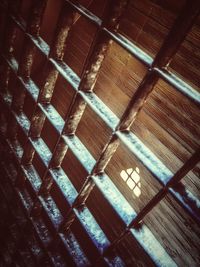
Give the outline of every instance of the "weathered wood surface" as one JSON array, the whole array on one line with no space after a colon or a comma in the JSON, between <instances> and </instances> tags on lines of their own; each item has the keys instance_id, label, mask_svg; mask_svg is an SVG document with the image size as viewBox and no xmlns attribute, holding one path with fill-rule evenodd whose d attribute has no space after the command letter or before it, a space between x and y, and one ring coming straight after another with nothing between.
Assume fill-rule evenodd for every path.
<instances>
[{"instance_id":1,"label":"weathered wood surface","mask_svg":"<svg viewBox=\"0 0 200 267\"><path fill-rule=\"evenodd\" d=\"M130 129L164 164L174 175L182 166L200 146L200 110L199 106L160 78L135 120ZM198 225L171 196L167 196L143 219L145 223L178 266L199 266L200 262L199 256L200 234ZM132 56L115 42L112 42L100 69L96 83L94 87L94 92L113 113L120 119L141 82L147 73L149 69ZM154 1L135 1L130 1L126 14L122 19L119 26L119 32L143 49L154 58L157 54L185 2L169 0L159 4ZM137 213L156 195L162 187L149 170L129 150L121 141L119 146L106 167L105 172ZM59 209L64 219L71 207L62 194L56 183L51 186L47 170L52 168L61 166L78 193L88 177L88 172L76 157L76 152L68 148L64 158L56 160L58 164L50 165L42 160L31 144L23 130L18 126L17 139L25 151L21 163L33 165L38 173L40 178L44 178L43 186L52 187L50 195L57 205L55 214ZM82 15L72 27L69 37L66 41L66 46L63 60L77 75L81 76L95 35L98 28ZM199 48L200 24L198 18L168 68L190 84L198 91L200 63ZM102 150L111 138L112 130L88 105L79 123L75 134L97 161L102 154ZM91 193L87 195L86 205L92 213L110 241L115 241L125 228L124 224L107 200L105 194L96 186ZM59 73L52 91L52 96L49 101L65 121L67 117L76 91ZM153 266L152 262L131 235L127 235L118 245L116 249L125 262L126 266ZM63 1L49 0L47 4L42 22L40 35L48 44L52 46ZM38 132L30 132L31 139L39 136L45 142L51 153L55 153L55 148L60 140L60 134L47 117ZM77 218L72 225L72 230L89 258L93 263L99 254ZM44 69L54 69L52 63L48 62L46 56L36 49L30 76L40 89L44 78L42 73ZM200 165L198 164L182 180L183 185L199 200L200 194ZM134 170L139 169L140 185L140 195L136 196L119 174L131 168ZM95 1L83 0L78 2L98 16L102 17L106 7L107 1ZM27 92L25 98L18 111L23 112L31 122L35 110L35 102ZM16 34L15 47L13 54L19 63L23 52L24 32L17 27ZM6 73L10 78L8 84L5 78L3 86L8 88L8 92L13 93L17 104L16 90L23 90L16 82L15 74ZM21 13L24 19L28 19L27 12L31 6L31 1L22 1ZM45 214L38 209L38 213L52 232L56 231ZM26 180L24 192L27 190L34 202L35 198ZM83 244L80 236L84 236L89 246ZM16 131L13 127L12 139L16 139ZM14 115L3 114L15 120ZM90 249L94 251L94 255L90 255ZM74 217L74 213L70 212L70 216ZM19 144L15 141L16 149ZM0 33L4 32L1 26ZM69 226L72 221L68 220Z\"/></svg>"}]
</instances>

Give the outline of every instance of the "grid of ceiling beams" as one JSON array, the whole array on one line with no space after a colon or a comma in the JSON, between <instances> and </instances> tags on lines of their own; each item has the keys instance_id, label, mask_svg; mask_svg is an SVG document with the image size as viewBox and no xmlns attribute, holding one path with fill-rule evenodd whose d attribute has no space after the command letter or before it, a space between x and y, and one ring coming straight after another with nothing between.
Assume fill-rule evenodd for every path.
<instances>
[{"instance_id":1,"label":"grid of ceiling beams","mask_svg":"<svg viewBox=\"0 0 200 267\"><path fill-rule=\"evenodd\" d=\"M189 85L167 70L169 63L176 53L199 13L199 1L188 2L165 40L159 52L154 59L143 51L133 43L117 32L117 27L120 19L127 6L127 0L110 1L108 15L101 19L75 1L65 0L58 22L51 48L40 36L40 28L45 7L47 1L33 1L28 22L24 21L19 13L20 1L1 1L1 9L4 14L5 33L1 50L1 133L4 144L13 153L4 157L13 157L16 164L7 167L2 160L2 164L7 181L2 182L1 189L10 208L9 216L20 218L17 214L22 208L26 217L15 226L22 241L26 243L26 234L32 237L19 251L9 255L4 259L6 266L10 264L9 258L16 257L18 262L26 266L26 260L33 265L39 263L56 266L125 266L124 259L117 248L127 235L131 235L143 250L152 264L163 266L176 266L176 264L163 248L145 225L141 223L143 219L167 194L171 194L174 198L196 222L200 221L198 202L194 195L181 192L176 186L185 175L194 168L200 159L200 149L196 151L175 174L156 157L130 129L145 102L158 80L162 79L199 106L200 94ZM112 40L124 48L131 56L136 58L147 66L148 70L121 118L117 117L92 90L98 78L98 74ZM149 201L139 213L135 212L104 171L107 165L115 153L120 143L124 144L147 169L162 186L158 193ZM77 13L83 16L97 28L89 54L84 66L83 76L79 77L63 60L65 45L70 30L77 17ZM82 118L87 105L102 119L112 132L109 142L105 144L99 159L95 160L91 154L76 135L76 130ZM123 225L123 229L114 240L110 241L87 206L87 200L94 187L98 187L103 196L112 208L119 220ZM67 116L63 119L51 103L58 74L62 76L73 87L74 95ZM80 191L77 191L61 166L68 149L72 152L88 174ZM31 77L31 71L37 49L46 58L47 64L39 88ZM49 122L59 135L55 148L51 152L41 135L45 120ZM19 63L14 56L15 41L17 28L24 36L23 51ZM90 243L90 247L93 255L88 252L74 234L73 223L78 221L86 241ZM68 207L64 214L51 193L52 184L56 187ZM34 102L34 113L30 121L24 112L24 100L28 94ZM45 167L45 171L42 177L38 174L32 161L35 153ZM7 183L11 185L12 195L17 196L19 203L15 203L6 191ZM20 128L26 141L24 147L20 144L17 133ZM17 238L11 231L10 237L11 243ZM20 228L24 223L27 234ZM12 78L15 82L10 90ZM42 252L37 254L37 246Z\"/></svg>"}]
</instances>

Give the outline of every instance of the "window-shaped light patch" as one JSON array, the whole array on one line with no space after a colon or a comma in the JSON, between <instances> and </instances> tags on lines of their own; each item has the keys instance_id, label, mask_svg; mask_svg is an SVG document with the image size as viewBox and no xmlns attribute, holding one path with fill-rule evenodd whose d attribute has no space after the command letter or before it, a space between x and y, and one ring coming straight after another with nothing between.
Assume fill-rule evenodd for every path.
<instances>
[{"instance_id":1,"label":"window-shaped light patch","mask_svg":"<svg viewBox=\"0 0 200 267\"><path fill-rule=\"evenodd\" d=\"M121 171L120 175L121 177L130 189L131 190L133 191L133 195L137 197L139 197L141 194L141 187L140 174L139 176L140 171L138 167L134 168L136 169L131 168L124 170Z\"/></svg>"}]
</instances>

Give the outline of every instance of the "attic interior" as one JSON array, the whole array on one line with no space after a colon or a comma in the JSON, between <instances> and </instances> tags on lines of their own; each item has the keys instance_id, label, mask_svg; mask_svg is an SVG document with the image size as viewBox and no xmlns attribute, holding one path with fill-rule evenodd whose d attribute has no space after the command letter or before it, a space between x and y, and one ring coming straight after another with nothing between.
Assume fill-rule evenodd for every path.
<instances>
[{"instance_id":1,"label":"attic interior","mask_svg":"<svg viewBox=\"0 0 200 267\"><path fill-rule=\"evenodd\" d=\"M200 199L200 26L200 4L199 0L63 0L0 0L0 183L0 267L52 266L56 267L65 266L114 266L147 267L156 266L183 266L194 267L200 266Z\"/></svg>"}]
</instances>

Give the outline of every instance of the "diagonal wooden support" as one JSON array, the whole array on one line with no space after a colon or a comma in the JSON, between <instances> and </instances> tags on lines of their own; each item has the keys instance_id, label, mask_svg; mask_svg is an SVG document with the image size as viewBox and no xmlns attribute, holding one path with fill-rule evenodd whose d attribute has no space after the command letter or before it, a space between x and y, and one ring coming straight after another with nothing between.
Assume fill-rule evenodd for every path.
<instances>
[{"instance_id":1,"label":"diagonal wooden support","mask_svg":"<svg viewBox=\"0 0 200 267\"><path fill-rule=\"evenodd\" d=\"M179 48L183 40L191 28L200 11L200 8L198 0L191 3L188 0L181 13L177 18L172 28L164 42L160 50L144 78L131 100L121 119L118 129L122 131L125 130L129 130L137 115L145 103L149 94L150 94L158 80L159 76L155 72L154 68L167 68L170 62Z\"/></svg>"},{"instance_id":2,"label":"diagonal wooden support","mask_svg":"<svg viewBox=\"0 0 200 267\"><path fill-rule=\"evenodd\" d=\"M27 34L29 34L35 36L39 36L40 29L44 12L46 6L47 0L43 0L41 1L37 0L33 2L30 12L30 16L26 29ZM28 36L26 36L25 39L24 43L25 51L22 53L18 71L18 75L22 77L23 79L27 79L30 78L31 70L33 63L36 48L30 40Z\"/></svg>"},{"instance_id":3,"label":"diagonal wooden support","mask_svg":"<svg viewBox=\"0 0 200 267\"><path fill-rule=\"evenodd\" d=\"M113 241L112 245L109 248L105 253L110 253L110 251L118 246L118 245L129 232L130 229L139 227L139 225L144 217L167 195L170 189L171 188L176 187L177 184L186 176L188 172L192 170L200 160L200 149L198 149L185 163L174 175L169 181L147 204L137 215L127 227L121 235ZM200 220L200 212L199 214L199 222Z\"/></svg>"},{"instance_id":4,"label":"diagonal wooden support","mask_svg":"<svg viewBox=\"0 0 200 267\"><path fill-rule=\"evenodd\" d=\"M86 63L84 74L79 86L80 91L86 84L86 87L90 86L89 92L91 91L96 81L98 73L105 56L106 52L108 49L110 42L109 38L105 38L104 35L102 40L101 38L102 36L100 30L97 34L96 40L93 45L94 46L90 55L89 56L88 63ZM80 95L76 94L70 108L63 132L64 134L69 135L74 134L76 130L78 124L84 112L85 108L87 104ZM114 10L109 14L109 18L106 23L111 27L112 25L113 29L117 28L119 20L127 4L127 1L119 1L116 6L113 5L109 7ZM67 152L67 147L63 145L63 151ZM59 149L63 159L64 152ZM60 165L62 160L59 160ZM56 156L56 157L58 161L58 156ZM58 153L55 154L58 155ZM97 47L97 52L96 50Z\"/></svg>"},{"instance_id":5,"label":"diagonal wooden support","mask_svg":"<svg viewBox=\"0 0 200 267\"><path fill-rule=\"evenodd\" d=\"M54 59L57 60L62 60L64 55L66 43L66 41L70 33L70 31L75 21L76 16L76 12L73 12L75 11L71 9L71 7L64 3L61 12L57 26L53 43L51 47L49 57ZM46 68L44 72L44 80L42 85L41 83L41 89L39 97L39 101L43 103L49 103L51 100L52 95L54 90L58 75L58 71L56 70L52 64L47 64Z\"/></svg>"},{"instance_id":6,"label":"diagonal wooden support","mask_svg":"<svg viewBox=\"0 0 200 267\"><path fill-rule=\"evenodd\" d=\"M112 42L109 37L105 35L102 31L103 27L108 27L112 29L112 30L116 30L118 26L121 17L128 3L128 1L123 0L119 0L114 2L112 0L107 11L107 17L105 17L104 22L97 32L93 42L91 50L86 61L82 76L78 90L86 92L92 92L94 87L101 67L108 50ZM80 101L80 97L77 94L75 97L70 111L68 117L66 124L66 134L69 133L71 134L74 133L83 114L86 106L84 107L83 101ZM83 108L79 108L79 102L82 107ZM72 129L69 128L69 125L71 125ZM78 104L75 104L77 100Z\"/></svg>"},{"instance_id":7,"label":"diagonal wooden support","mask_svg":"<svg viewBox=\"0 0 200 267\"><path fill-rule=\"evenodd\" d=\"M0 96L0 101L5 104L4 115L11 117L8 133L11 140L7 140L18 164L21 162L16 183L18 192L24 202L23 208L28 215L31 209L26 208L28 201L26 194L29 189L34 196L31 221L38 220L40 225L42 221L42 215L46 216L51 225L53 234L53 243L45 249L52 252L60 241L60 236L67 238L74 219L80 220L85 232L89 222L93 225L90 220L84 221L89 213L82 217L86 208L86 202L94 187L97 186L112 209L122 219L124 232L110 245L108 241L98 250L99 260L94 265L103 264L105 255L109 266L119 266L106 255L112 256L111 252L127 234L135 230L139 223L163 198L168 193L173 194L175 189L179 191L177 183L189 169L195 163L197 159L190 160L169 181L171 173L163 164L159 165L159 161L155 159L154 154L147 151L145 146L140 144L136 137L131 139L130 126L134 121L159 77L164 79L175 86L187 91L186 95L198 100L198 94L190 93L190 87L180 83L175 85L176 76L172 76L166 68L176 52L182 40L194 21L197 13L198 2L194 0L192 8L188 3L181 16L184 22L179 18L175 24L169 36L154 61L132 43L129 44L123 36L116 32L122 9L126 6L127 1L109 1L114 5L112 10L108 10L108 16L102 20L96 17L89 11L74 1L66 0L61 12L53 44L49 52L45 52L41 48L44 43L39 35L39 28L41 16L37 10L35 20L32 16L29 21L34 21L35 27L27 27L24 56L22 56L17 74L17 63L12 56L13 39L8 35L11 49L4 53L3 62L7 62L3 71L5 77L2 81L2 91L6 92L10 75L10 67L18 79L16 89L12 94L12 102L10 94ZM149 71L133 97L128 108L117 128L115 128L119 120L116 116L112 116L111 112L93 93L98 74L111 42L111 38L148 66ZM114 189L110 184L105 182L110 179L103 172L121 142L125 143L128 148L144 165L149 170L157 170L152 172L156 179L162 182L163 188L147 205L138 215L134 215L125 209L109 196L109 190ZM73 72L69 67L62 61L67 37L77 18L75 13L78 12L99 28L88 57L81 80ZM97 115L101 117L112 131L112 135L109 141L105 146L96 164L93 158L75 135L76 129L83 115L87 102ZM65 77L76 91L71 107L65 122L50 103L54 90L56 81L59 73L63 75L65 71ZM86 180L78 194L70 180L60 166L69 147L88 173ZM46 73L42 78L41 93L30 78L32 64L34 57L34 50L39 48L46 58L47 64L45 69ZM56 147L51 154L40 135L46 117L59 135ZM53 196L54 191L50 192L53 182L56 189L66 193L64 197L69 206L60 227L59 208ZM35 111L30 124L23 111L24 99L27 92L33 101L34 99ZM32 160L35 152L45 167L45 174L40 177L35 171L32 164ZM23 156L21 161L22 150L16 137L18 125L28 141L25 147ZM13 11L10 5L12 24L23 31L14 6L15 1L13 0ZM38 11L44 1L33 1ZM91 242L101 240L97 234L98 239L88 236ZM139 243L148 254L147 247L139 241ZM55 113L54 120L50 115L50 111ZM181 26L181 32L177 33L176 28ZM34 86L34 93L30 89L30 85ZM161 170L157 172L158 166L162 166ZM64 235L58 231L68 232ZM150 246L150 257L153 255ZM188 19L189 14L194 18ZM180 205L182 200L177 200ZM102 253L108 248L107 253ZM173 42L173 47L169 44ZM73 85L74 77L76 81ZM59 242L55 242L58 238Z\"/></svg>"},{"instance_id":8,"label":"diagonal wooden support","mask_svg":"<svg viewBox=\"0 0 200 267\"><path fill-rule=\"evenodd\" d=\"M23 78L21 79L29 79L34 56L35 48L35 47L27 38L24 44L25 48L25 53L24 50L20 61L20 62L17 74ZM32 34L39 34L39 31L42 17L46 3L46 1L35 1L32 7L30 14L34 14L30 16L30 20L27 27L31 35ZM24 102L25 96L25 92L18 80L17 85L14 92L11 106L15 111L19 112L22 110ZM16 128L14 124L15 123L12 119L9 124L9 128L11 129L15 129Z\"/></svg>"},{"instance_id":9,"label":"diagonal wooden support","mask_svg":"<svg viewBox=\"0 0 200 267\"><path fill-rule=\"evenodd\" d=\"M92 91L96 81L100 68L110 44L110 39L102 37L100 29L97 33L91 54L89 56L88 62L83 73L81 81L79 86L79 90L82 90L84 87L88 92ZM85 109L86 105L85 101L77 94L76 94L66 121L65 126L63 132L64 134L69 135L74 134ZM118 1L116 7L113 1L110 7L112 11L110 17L105 20L108 26L112 26L115 30L118 27L119 19L124 11L128 1ZM74 203L74 207L80 206L85 204L85 202L89 196L94 186L94 183L90 176L86 180L76 199ZM66 229L71 226L70 225L74 221L70 219L70 224L67 218L62 227ZM69 218L71 218L70 214L73 213L73 207L69 212Z\"/></svg>"},{"instance_id":10,"label":"diagonal wooden support","mask_svg":"<svg viewBox=\"0 0 200 267\"><path fill-rule=\"evenodd\" d=\"M65 44L69 33L74 21L75 15L75 14L68 6L64 4L63 7L57 27L53 44L50 51L50 57L53 56L57 59L62 59L64 55ZM50 102L55 85L58 76L58 72L53 66L53 65L47 63L47 69L46 67L44 76L47 76L41 80L45 82L41 86L41 88L37 102L37 103L42 102L40 103L46 104ZM31 121L31 129L30 134L33 138L35 136L39 137L44 123L45 117L46 117L42 110L37 108L37 104L36 103L36 108ZM34 136L31 135L34 134Z\"/></svg>"}]
</instances>

